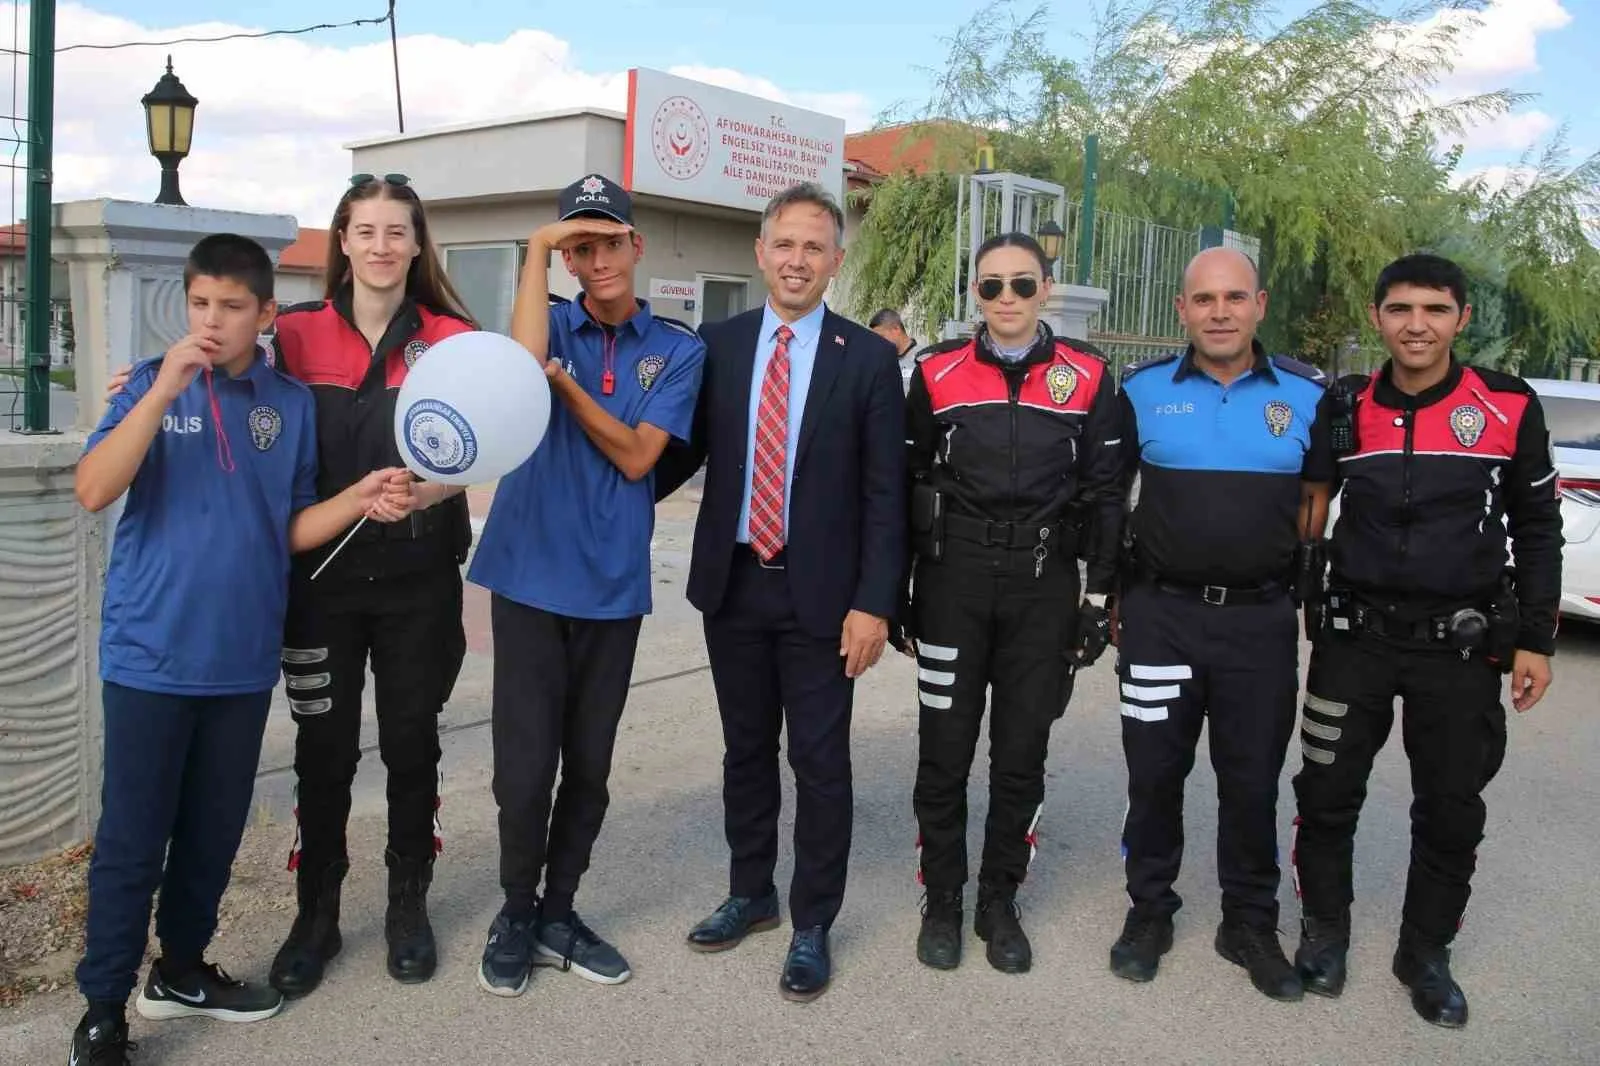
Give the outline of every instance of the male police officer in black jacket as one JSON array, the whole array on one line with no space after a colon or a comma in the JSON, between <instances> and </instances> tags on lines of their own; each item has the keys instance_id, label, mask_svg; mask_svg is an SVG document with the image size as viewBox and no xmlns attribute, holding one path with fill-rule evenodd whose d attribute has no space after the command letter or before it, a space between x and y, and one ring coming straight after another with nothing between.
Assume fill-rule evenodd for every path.
<instances>
[{"instance_id":1,"label":"male police officer in black jacket","mask_svg":"<svg viewBox=\"0 0 1600 1066\"><path fill-rule=\"evenodd\" d=\"M1486 818L1481 791L1499 770L1507 745L1500 677L1510 671L1513 704L1520 713L1537 703L1549 684L1560 591L1562 520L1548 434L1539 400L1525 382L1513 375L1459 364L1450 345L1470 319L1463 272L1449 260L1418 254L1397 260L1380 274L1370 314L1392 357L1376 375L1343 379L1326 397L1343 495L1328 554L1332 569L1310 666L1301 735L1303 763L1294 783L1299 805L1295 861L1304 914L1297 964L1309 991L1333 997L1342 991L1350 930L1352 840L1374 758L1390 733L1395 695L1403 699L1402 729L1413 784L1411 865L1392 973L1411 990L1414 1009L1432 1024L1459 1028L1467 1019L1467 1001L1450 974L1448 949L1463 916ZM1516 571L1505 566L1508 525Z\"/></svg>"},{"instance_id":2,"label":"male police officer in black jacket","mask_svg":"<svg viewBox=\"0 0 1600 1066\"><path fill-rule=\"evenodd\" d=\"M1036 242L1023 234L1002 234L979 246L974 287L985 321L973 338L936 345L918 357L907 399L907 452L915 565L909 614L900 619L917 641L920 757L913 799L919 826L920 870L928 897L917 948L919 960L933 968L952 969L960 961L963 887L968 877L966 842L968 777L990 690L990 801L974 929L987 944L987 961L1002 972L1022 973L1032 965L1014 897L1031 861L1044 792L1044 770L1050 729L1068 705L1074 670L1094 662L1110 639L1105 597L1113 575L1124 495L1119 476L1115 398L1104 359L1082 342L1058 338L1037 318L1048 289L1047 261ZM1088 603L1080 606L1078 557L1087 558Z\"/></svg>"},{"instance_id":3,"label":"male police officer in black jacket","mask_svg":"<svg viewBox=\"0 0 1600 1066\"><path fill-rule=\"evenodd\" d=\"M1123 839L1130 910L1109 958L1114 974L1132 981L1150 981L1173 938L1173 916L1182 904L1173 887L1183 854L1183 793L1203 722L1207 722L1219 802L1218 861L1223 917L1214 945L1221 956L1246 968L1256 988L1276 1000L1300 999L1301 984L1277 938L1279 872L1276 809L1279 778L1298 709L1298 622L1293 600L1296 549L1322 534L1332 462L1315 460L1316 412L1324 387L1321 372L1292 360L1267 356L1253 335L1267 305L1252 262L1240 252L1218 248L1202 252L1188 265L1177 307L1191 341L1188 352L1130 368L1122 388L1126 477L1140 476L1138 504L1130 519L1132 549L1122 570L1118 598L1120 709L1129 783Z\"/></svg>"}]
</instances>

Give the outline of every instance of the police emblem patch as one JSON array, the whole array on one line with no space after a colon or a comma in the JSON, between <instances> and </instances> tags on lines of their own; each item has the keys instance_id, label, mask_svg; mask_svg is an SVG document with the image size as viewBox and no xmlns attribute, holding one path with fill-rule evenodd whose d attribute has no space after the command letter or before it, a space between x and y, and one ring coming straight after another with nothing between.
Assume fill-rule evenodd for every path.
<instances>
[{"instance_id":1,"label":"police emblem patch","mask_svg":"<svg viewBox=\"0 0 1600 1066\"><path fill-rule=\"evenodd\" d=\"M1486 425L1486 414L1475 405L1463 404L1452 410L1449 417L1450 428L1457 440L1465 447L1473 447L1481 437Z\"/></svg>"},{"instance_id":2,"label":"police emblem patch","mask_svg":"<svg viewBox=\"0 0 1600 1066\"><path fill-rule=\"evenodd\" d=\"M1059 405L1065 405L1075 392L1078 384L1078 375L1074 368L1064 363L1057 363L1046 372L1045 383L1053 402Z\"/></svg>"},{"instance_id":3,"label":"police emblem patch","mask_svg":"<svg viewBox=\"0 0 1600 1066\"><path fill-rule=\"evenodd\" d=\"M1275 437L1282 437L1291 425L1293 415L1292 408L1285 402L1278 400L1273 400L1266 404L1264 410L1265 419L1270 433Z\"/></svg>"},{"instance_id":4,"label":"police emblem patch","mask_svg":"<svg viewBox=\"0 0 1600 1066\"><path fill-rule=\"evenodd\" d=\"M417 400L406 412L403 421L405 442L413 457L424 467L438 475L454 475L470 470L477 457L477 444L475 434L466 419L450 405L434 399Z\"/></svg>"},{"instance_id":5,"label":"police emblem patch","mask_svg":"<svg viewBox=\"0 0 1600 1066\"><path fill-rule=\"evenodd\" d=\"M648 391L666 364L665 358L658 354L651 354L642 358L637 365L637 376L641 388Z\"/></svg>"},{"instance_id":6,"label":"police emblem patch","mask_svg":"<svg viewBox=\"0 0 1600 1066\"><path fill-rule=\"evenodd\" d=\"M273 407L261 405L252 409L247 416L247 422L252 443L260 451L265 451L271 448L281 434L282 428L282 417Z\"/></svg>"},{"instance_id":7,"label":"police emblem patch","mask_svg":"<svg viewBox=\"0 0 1600 1066\"><path fill-rule=\"evenodd\" d=\"M410 342L405 346L403 353L404 362L408 368L414 366L416 361L430 346L426 341L418 339Z\"/></svg>"}]
</instances>

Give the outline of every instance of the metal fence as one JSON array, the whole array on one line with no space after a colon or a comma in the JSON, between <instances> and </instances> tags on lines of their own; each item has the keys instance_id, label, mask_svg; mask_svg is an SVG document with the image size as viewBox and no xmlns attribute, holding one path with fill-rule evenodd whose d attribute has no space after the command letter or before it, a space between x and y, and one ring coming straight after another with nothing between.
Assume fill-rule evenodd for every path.
<instances>
[{"instance_id":1,"label":"metal fence","mask_svg":"<svg viewBox=\"0 0 1600 1066\"><path fill-rule=\"evenodd\" d=\"M13 286L8 275L14 265L18 277L21 273L20 255L15 264L7 263L0 267L0 429L24 429L27 307L26 295L20 285ZM70 301L64 298L52 298L49 303L49 388L52 393L75 388L74 348L75 340ZM51 398L46 396L47 408Z\"/></svg>"},{"instance_id":2,"label":"metal fence","mask_svg":"<svg viewBox=\"0 0 1600 1066\"><path fill-rule=\"evenodd\" d=\"M1118 372L1124 364L1182 349L1187 344L1173 301L1181 290L1185 266L1201 248L1201 232L1158 224L1152 220L1097 210L1090 275L1084 283L1108 291L1108 303L1094 320L1089 339L1112 358ZM1081 212L1071 212L1068 247L1077 247Z\"/></svg>"},{"instance_id":3,"label":"metal fence","mask_svg":"<svg viewBox=\"0 0 1600 1066\"><path fill-rule=\"evenodd\" d=\"M10 93L0 124L0 161L9 198L0 239L0 429L47 433L52 425L52 377L58 385L68 379L72 340L70 314L63 301L52 300L50 249L52 127L54 92L55 10L54 0L33 0L24 39L21 18L13 18L10 54L12 64ZM21 68L27 62L25 91Z\"/></svg>"}]
</instances>

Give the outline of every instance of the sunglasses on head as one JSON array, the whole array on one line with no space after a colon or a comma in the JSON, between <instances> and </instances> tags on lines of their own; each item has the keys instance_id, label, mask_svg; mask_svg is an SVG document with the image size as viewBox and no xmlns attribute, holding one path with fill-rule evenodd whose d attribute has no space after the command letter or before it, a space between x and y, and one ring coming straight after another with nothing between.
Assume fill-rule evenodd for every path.
<instances>
[{"instance_id":1,"label":"sunglasses on head","mask_svg":"<svg viewBox=\"0 0 1600 1066\"><path fill-rule=\"evenodd\" d=\"M1006 279L991 277L982 279L978 282L977 291L980 298L986 301L991 301L1000 297L1008 284L1015 295L1023 299L1030 299L1037 294L1039 287L1039 279L1025 275Z\"/></svg>"},{"instance_id":2,"label":"sunglasses on head","mask_svg":"<svg viewBox=\"0 0 1600 1066\"><path fill-rule=\"evenodd\" d=\"M369 173L360 173L351 176L350 181L351 188L357 188L380 180L380 176ZM406 174L390 173L381 176L381 180L390 185L402 187L409 185L409 178Z\"/></svg>"}]
</instances>

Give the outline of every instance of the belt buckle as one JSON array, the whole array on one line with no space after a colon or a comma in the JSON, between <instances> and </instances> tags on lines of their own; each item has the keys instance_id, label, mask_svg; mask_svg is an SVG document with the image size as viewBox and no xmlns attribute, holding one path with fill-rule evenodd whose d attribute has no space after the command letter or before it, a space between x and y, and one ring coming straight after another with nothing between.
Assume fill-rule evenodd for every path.
<instances>
[{"instance_id":1,"label":"belt buckle","mask_svg":"<svg viewBox=\"0 0 1600 1066\"><path fill-rule=\"evenodd\" d=\"M1007 524L999 523L992 520L985 520L983 547L997 546L1004 547L1009 545L1009 535L1003 540L997 538L995 534L996 528Z\"/></svg>"},{"instance_id":2,"label":"belt buckle","mask_svg":"<svg viewBox=\"0 0 1600 1066\"><path fill-rule=\"evenodd\" d=\"M786 563L782 562L772 563L762 558L759 553L752 548L751 553L760 568L773 571L781 571L786 569ZM783 550L781 548L779 554L782 554Z\"/></svg>"},{"instance_id":3,"label":"belt buckle","mask_svg":"<svg viewBox=\"0 0 1600 1066\"><path fill-rule=\"evenodd\" d=\"M1225 605L1228 590L1225 586L1202 586L1202 600L1209 605Z\"/></svg>"}]
</instances>

